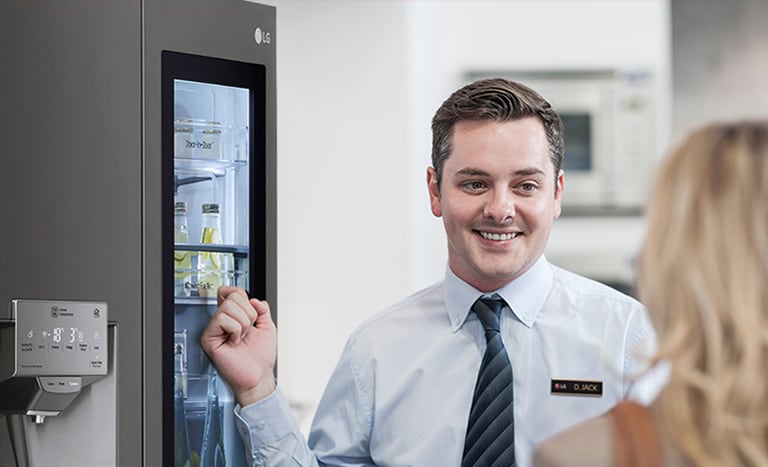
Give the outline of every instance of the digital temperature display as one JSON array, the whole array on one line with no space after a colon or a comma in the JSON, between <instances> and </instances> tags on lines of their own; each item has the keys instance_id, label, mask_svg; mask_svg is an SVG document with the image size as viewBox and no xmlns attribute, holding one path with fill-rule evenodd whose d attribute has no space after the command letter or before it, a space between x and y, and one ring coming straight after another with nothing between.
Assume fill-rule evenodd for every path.
<instances>
[{"instance_id":1,"label":"digital temperature display","mask_svg":"<svg viewBox=\"0 0 768 467\"><path fill-rule=\"evenodd\" d=\"M68 376L105 375L107 371L107 304L102 302L64 302L25 300L13 300L12 305L13 319L15 327L16 376Z\"/></svg>"},{"instance_id":2,"label":"digital temperature display","mask_svg":"<svg viewBox=\"0 0 768 467\"><path fill-rule=\"evenodd\" d=\"M65 342L72 343L84 341L84 332L75 327L66 328L60 327L54 327L52 331L43 330L40 335L45 339L51 338L54 343L61 343L63 338ZM29 337L33 337L34 331L30 331Z\"/></svg>"}]
</instances>

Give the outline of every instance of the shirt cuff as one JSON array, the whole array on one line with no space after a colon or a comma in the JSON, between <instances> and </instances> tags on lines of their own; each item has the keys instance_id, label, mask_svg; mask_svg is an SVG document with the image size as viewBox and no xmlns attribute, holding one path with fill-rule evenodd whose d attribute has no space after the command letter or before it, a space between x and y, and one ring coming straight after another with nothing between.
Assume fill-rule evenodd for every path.
<instances>
[{"instance_id":1,"label":"shirt cuff","mask_svg":"<svg viewBox=\"0 0 768 467\"><path fill-rule=\"evenodd\" d=\"M234 412L237 429L245 445L246 452L255 453L264 447L272 445L278 440L288 435L299 431L298 427L289 404L278 387L274 392L264 399L243 407L236 405Z\"/></svg>"}]
</instances>

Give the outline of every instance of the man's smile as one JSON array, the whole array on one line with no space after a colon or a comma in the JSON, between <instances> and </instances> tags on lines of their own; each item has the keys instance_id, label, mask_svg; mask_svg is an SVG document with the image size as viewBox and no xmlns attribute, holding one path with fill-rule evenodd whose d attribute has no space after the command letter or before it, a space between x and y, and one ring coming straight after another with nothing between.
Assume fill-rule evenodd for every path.
<instances>
[{"instance_id":1,"label":"man's smile","mask_svg":"<svg viewBox=\"0 0 768 467\"><path fill-rule=\"evenodd\" d=\"M520 232L516 232L498 233L482 231L477 231L484 239L488 240L499 241L503 241L510 240L520 235Z\"/></svg>"}]
</instances>

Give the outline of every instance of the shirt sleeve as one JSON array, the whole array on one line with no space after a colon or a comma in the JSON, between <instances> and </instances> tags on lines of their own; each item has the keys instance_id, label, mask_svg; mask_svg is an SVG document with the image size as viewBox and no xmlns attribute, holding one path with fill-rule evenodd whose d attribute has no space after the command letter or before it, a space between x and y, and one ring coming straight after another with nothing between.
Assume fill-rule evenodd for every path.
<instances>
[{"instance_id":1,"label":"shirt sleeve","mask_svg":"<svg viewBox=\"0 0 768 467\"><path fill-rule=\"evenodd\" d=\"M372 399L373 375L370 371L363 372L353 351L353 341L350 340L330 379L316 411L308 443L304 438L283 393L279 388L265 399L242 408L235 407L235 418L238 432L243 440L248 466L291 467L340 466L375 466L370 454L369 443L372 421Z\"/></svg>"},{"instance_id":2,"label":"shirt sleeve","mask_svg":"<svg viewBox=\"0 0 768 467\"><path fill-rule=\"evenodd\" d=\"M237 429L243 441L248 465L253 467L270 466L313 467L319 465L308 446L296 422L289 405L281 390L277 388L269 397L245 407L235 406L235 421Z\"/></svg>"}]
</instances>

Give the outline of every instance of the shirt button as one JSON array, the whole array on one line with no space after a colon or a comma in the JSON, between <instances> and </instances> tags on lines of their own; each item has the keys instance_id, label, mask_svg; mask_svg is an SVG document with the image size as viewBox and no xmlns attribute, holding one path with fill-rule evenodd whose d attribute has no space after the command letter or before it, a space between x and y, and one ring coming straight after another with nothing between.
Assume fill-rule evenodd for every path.
<instances>
[{"instance_id":1,"label":"shirt button","mask_svg":"<svg viewBox=\"0 0 768 467\"><path fill-rule=\"evenodd\" d=\"M265 427L265 423L262 421L258 421L257 423L256 421L255 427L259 430L263 430Z\"/></svg>"}]
</instances>

